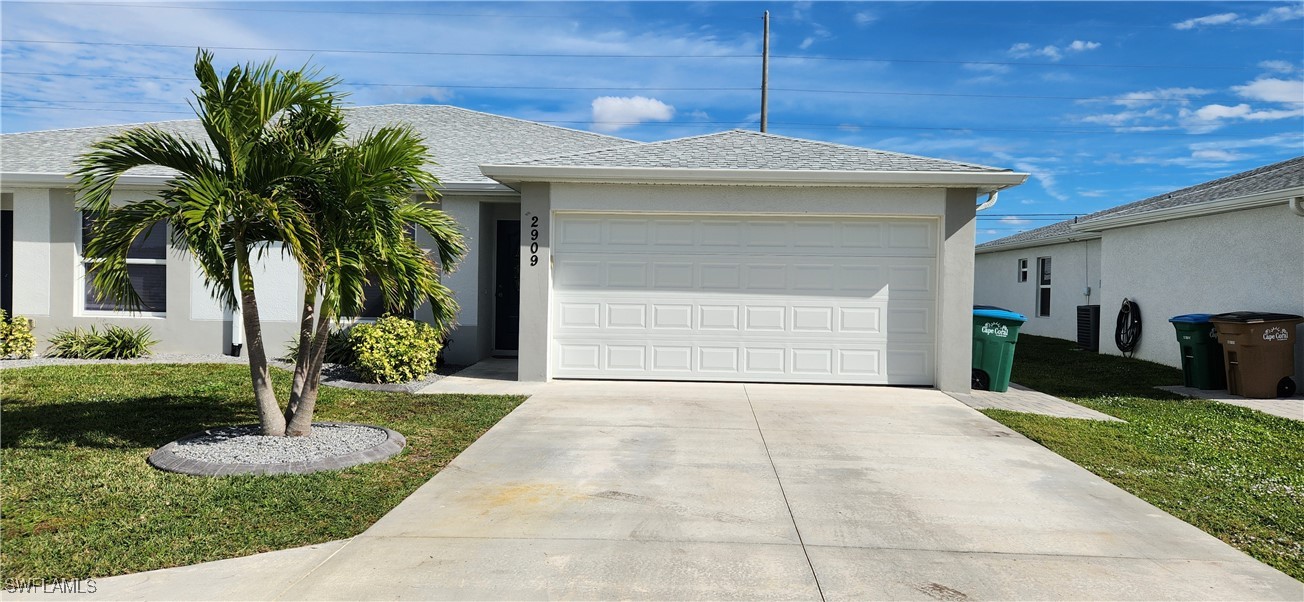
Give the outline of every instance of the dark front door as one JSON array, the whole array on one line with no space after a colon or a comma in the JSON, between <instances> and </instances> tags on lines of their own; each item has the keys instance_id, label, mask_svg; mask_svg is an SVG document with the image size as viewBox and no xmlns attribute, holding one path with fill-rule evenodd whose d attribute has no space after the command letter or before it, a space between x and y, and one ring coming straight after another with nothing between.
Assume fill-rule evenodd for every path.
<instances>
[{"instance_id":1,"label":"dark front door","mask_svg":"<svg viewBox=\"0 0 1304 602\"><path fill-rule=\"evenodd\" d=\"M13 210L2 210L0 214L0 307L8 317L13 317L13 242L14 231L13 226Z\"/></svg>"},{"instance_id":2,"label":"dark front door","mask_svg":"<svg viewBox=\"0 0 1304 602\"><path fill-rule=\"evenodd\" d=\"M495 349L499 351L513 351L518 350L520 297L520 220L499 220L497 224L497 252L495 294Z\"/></svg>"}]
</instances>

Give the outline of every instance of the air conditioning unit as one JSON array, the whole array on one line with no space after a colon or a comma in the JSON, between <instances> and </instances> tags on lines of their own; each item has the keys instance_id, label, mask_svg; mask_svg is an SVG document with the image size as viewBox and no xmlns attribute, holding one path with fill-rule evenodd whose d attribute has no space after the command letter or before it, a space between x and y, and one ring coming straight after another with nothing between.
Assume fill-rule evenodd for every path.
<instances>
[{"instance_id":1,"label":"air conditioning unit","mask_svg":"<svg viewBox=\"0 0 1304 602\"><path fill-rule=\"evenodd\" d=\"M1094 352L1099 350L1099 337L1100 305L1083 305L1077 307L1077 342L1080 348Z\"/></svg>"}]
</instances>

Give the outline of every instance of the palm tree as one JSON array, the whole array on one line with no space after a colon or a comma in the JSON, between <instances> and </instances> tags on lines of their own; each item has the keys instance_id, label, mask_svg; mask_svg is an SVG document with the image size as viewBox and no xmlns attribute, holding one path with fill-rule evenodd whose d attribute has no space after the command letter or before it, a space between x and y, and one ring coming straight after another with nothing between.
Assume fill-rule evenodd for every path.
<instances>
[{"instance_id":1,"label":"palm tree","mask_svg":"<svg viewBox=\"0 0 1304 602\"><path fill-rule=\"evenodd\" d=\"M286 418L288 435L306 435L310 432L329 330L341 318L356 315L362 307L365 283L378 283L385 305L394 312L409 311L423 300L431 303L437 327L442 331L451 326L457 307L450 290L440 282L440 270L450 271L466 250L456 223L444 213L427 204L438 198L437 179L425 169L427 149L418 136L407 127L394 126L368 132L352 143L337 142L320 162L317 177L306 181L300 194L316 231L314 262L301 263L306 293L302 308L296 368ZM414 234L418 227L433 239L438 264L417 244ZM425 199L413 199L414 190Z\"/></svg>"},{"instance_id":2,"label":"palm tree","mask_svg":"<svg viewBox=\"0 0 1304 602\"><path fill-rule=\"evenodd\" d=\"M129 246L138 236L166 223L174 247L188 251L200 265L207 288L226 308L240 307L249 351L249 368L263 435L284 435L286 423L271 384L250 261L251 254L269 252L275 242L302 265L320 264L315 224L296 194L320 172L320 159L327 154L339 133L332 120L319 117L337 112L336 77L319 77L317 71L276 69L271 61L232 68L224 78L218 78L211 53L199 50L194 69L200 88L192 105L207 135L207 140L193 140L149 126L129 129L99 142L79 160L77 173L82 208L97 220L84 253L95 261L90 270L97 293L135 310L142 304L128 277L126 259ZM130 169L149 165L166 167L176 172L157 199L135 202L116 209L111 206L112 191L120 176Z\"/></svg>"}]
</instances>

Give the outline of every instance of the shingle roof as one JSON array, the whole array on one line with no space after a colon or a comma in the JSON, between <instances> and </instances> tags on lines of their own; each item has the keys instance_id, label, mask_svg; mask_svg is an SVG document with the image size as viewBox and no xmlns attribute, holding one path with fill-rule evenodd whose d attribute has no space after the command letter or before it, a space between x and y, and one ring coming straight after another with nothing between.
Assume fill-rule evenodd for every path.
<instances>
[{"instance_id":1,"label":"shingle roof","mask_svg":"<svg viewBox=\"0 0 1304 602\"><path fill-rule=\"evenodd\" d=\"M1265 166L1094 213L977 245L978 249L1024 243L1034 243L1039 240L1050 239L1071 233L1073 224L1086 222L1097 218L1136 215L1152 211L1246 196L1304 186L1304 155L1285 161Z\"/></svg>"},{"instance_id":2,"label":"shingle roof","mask_svg":"<svg viewBox=\"0 0 1304 602\"><path fill-rule=\"evenodd\" d=\"M525 166L755 170L953 172L1010 172L1005 169L869 149L818 141L799 139L751 131L734 130L724 132L636 145L630 145L520 161L512 164Z\"/></svg>"},{"instance_id":3,"label":"shingle roof","mask_svg":"<svg viewBox=\"0 0 1304 602\"><path fill-rule=\"evenodd\" d=\"M349 108L346 115L351 135L393 123L407 123L423 136L437 164L429 168L446 184L494 184L478 170L480 164L511 162L537 156L547 156L637 143L629 140L443 105L381 105ZM117 125L0 135L0 174L66 174L74 171L74 159L88 149L93 142L133 126ZM200 139L206 137L197 120L152 122L161 129ZM142 175L168 175L169 171L159 168L138 168L130 173Z\"/></svg>"}]
</instances>

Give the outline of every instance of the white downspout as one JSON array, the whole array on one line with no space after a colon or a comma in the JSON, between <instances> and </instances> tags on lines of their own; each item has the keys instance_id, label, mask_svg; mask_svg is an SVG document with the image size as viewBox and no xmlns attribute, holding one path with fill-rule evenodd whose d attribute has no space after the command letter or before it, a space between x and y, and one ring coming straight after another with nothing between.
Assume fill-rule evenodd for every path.
<instances>
[{"instance_id":1,"label":"white downspout","mask_svg":"<svg viewBox=\"0 0 1304 602\"><path fill-rule=\"evenodd\" d=\"M1287 201L1288 206L1296 215L1304 216L1304 196L1297 196Z\"/></svg>"},{"instance_id":2,"label":"white downspout","mask_svg":"<svg viewBox=\"0 0 1304 602\"><path fill-rule=\"evenodd\" d=\"M977 206L976 211L982 211L988 209L996 204L999 195L999 191L993 191L989 193L988 199L981 204Z\"/></svg>"}]
</instances>

